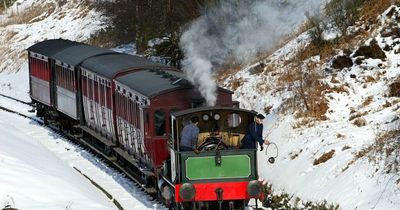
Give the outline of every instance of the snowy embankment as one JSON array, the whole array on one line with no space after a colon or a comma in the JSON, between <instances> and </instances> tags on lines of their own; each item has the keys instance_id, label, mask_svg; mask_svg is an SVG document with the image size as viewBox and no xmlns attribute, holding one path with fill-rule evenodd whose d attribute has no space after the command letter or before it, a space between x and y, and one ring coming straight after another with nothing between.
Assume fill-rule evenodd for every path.
<instances>
[{"instance_id":1,"label":"snowy embankment","mask_svg":"<svg viewBox=\"0 0 400 210\"><path fill-rule=\"evenodd\" d=\"M92 9L90 5L86 5L84 1L80 2L70 1L44 0L37 1L33 0L18 0L4 14L0 16L0 54L2 61L0 64L0 72L5 72L10 73L19 71L22 65L26 63L26 53L25 49L38 42L43 40L60 38L78 41L84 41L88 39L92 33L103 27L104 19L101 14Z\"/></svg>"},{"instance_id":2,"label":"snowy embankment","mask_svg":"<svg viewBox=\"0 0 400 210\"><path fill-rule=\"evenodd\" d=\"M389 23L399 27L400 7L395 7L395 15L387 15L391 8L379 17L381 25L363 45L371 45L371 40L375 37L380 48L384 49L386 45L391 46L385 51L386 59L363 59L360 65L355 63L356 58L352 58L354 65L332 74L326 73L324 80L331 87L343 87L345 91L327 93L324 97L328 100L327 120L301 126L301 121L287 111L283 113L285 101L290 99L293 94L293 89L286 84L278 85L276 77L283 71L288 71L283 64L292 56L287 52L292 52L308 41L304 33L271 56L265 61L267 65L273 63L274 69L265 68L263 73L258 74L254 73L254 66L244 69L233 75L224 83L227 87L231 87L233 81L238 81L242 84L235 92L236 99L246 108L264 112L266 107L272 106L271 112L264 121L265 126L264 135L271 141L277 143L279 150L279 156L274 164L268 163L264 152L259 152L259 168L260 174L272 187L275 193L284 192L307 201L326 201L333 204L338 204L341 209L349 210L358 209L400 209L400 177L396 170L389 170L388 161L400 162L400 155L398 150L388 157L378 153L373 153L379 135L391 130L400 130L400 101L398 97L388 97L389 84L395 82L400 76L400 58L399 54L400 44L400 37L382 37L379 32ZM330 64L320 62L317 55L314 60L321 63L319 71L323 72ZM276 152L274 147L270 147L267 151L269 156L274 156ZM325 154L326 162L316 163Z\"/></svg>"},{"instance_id":3,"label":"snowy embankment","mask_svg":"<svg viewBox=\"0 0 400 210\"><path fill-rule=\"evenodd\" d=\"M113 203L114 199L125 209L163 209L152 202L148 196L144 193L122 174L110 168L97 158L83 149L71 143L52 131L43 127L32 120L2 111L0 111L0 129L2 133L0 140L0 190L0 200L2 204L24 209L117 209ZM30 107L0 96L0 105L28 115ZM76 171L78 170L87 176L114 198L109 198L82 175Z\"/></svg>"},{"instance_id":4,"label":"snowy embankment","mask_svg":"<svg viewBox=\"0 0 400 210\"><path fill-rule=\"evenodd\" d=\"M0 128L1 132L0 143L0 207L2 208L8 205L22 209L73 209L77 208L82 209L116 209L111 201L100 191L95 188L91 183L84 179L62 160L42 145L42 141L49 138L54 135L37 125L32 125L32 121L1 111L0 112Z\"/></svg>"},{"instance_id":5,"label":"snowy embankment","mask_svg":"<svg viewBox=\"0 0 400 210\"><path fill-rule=\"evenodd\" d=\"M114 199L125 209L164 209L153 201L122 174L108 167L93 155L71 143L52 131L43 127L31 120L0 110L0 209L8 206L26 210L39 209L43 210L68 209L118 209L112 199ZM102 16L83 2L66 1L62 4L55 0L18 0L5 14L0 16L0 73L0 93L17 98L23 101L29 102L28 66L25 49L37 42L48 39L60 38L81 41L87 40L92 33L103 27ZM0 96L0 105L33 117L34 114L29 112L31 107ZM111 199L103 192L91 183L85 176L88 177L111 195ZM77 170L85 175L80 174Z\"/></svg>"}]
</instances>

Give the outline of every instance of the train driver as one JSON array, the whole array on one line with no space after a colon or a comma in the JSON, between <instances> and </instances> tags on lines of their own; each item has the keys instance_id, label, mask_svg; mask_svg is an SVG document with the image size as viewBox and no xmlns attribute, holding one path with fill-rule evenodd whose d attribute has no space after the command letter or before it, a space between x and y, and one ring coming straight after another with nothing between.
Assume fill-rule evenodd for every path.
<instances>
[{"instance_id":1,"label":"train driver","mask_svg":"<svg viewBox=\"0 0 400 210\"><path fill-rule=\"evenodd\" d=\"M193 151L196 153L198 153L196 146L199 133L199 130L198 125L199 119L196 115L191 118L191 122L185 126L182 130L181 135L180 150L183 151Z\"/></svg>"}]
</instances>

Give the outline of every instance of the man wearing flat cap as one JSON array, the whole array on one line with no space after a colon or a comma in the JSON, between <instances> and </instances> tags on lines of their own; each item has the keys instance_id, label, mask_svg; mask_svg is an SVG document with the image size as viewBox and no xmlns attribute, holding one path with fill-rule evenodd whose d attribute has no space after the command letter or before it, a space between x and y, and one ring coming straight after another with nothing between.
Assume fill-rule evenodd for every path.
<instances>
[{"instance_id":1,"label":"man wearing flat cap","mask_svg":"<svg viewBox=\"0 0 400 210\"><path fill-rule=\"evenodd\" d=\"M265 117L261 114L257 114L254 121L249 126L246 134L242 140L241 139L241 144L240 148L243 149L256 149L256 144L259 143L261 152L263 149L263 144L267 145L271 143L267 140L263 140L262 136L263 130L263 120Z\"/></svg>"}]
</instances>

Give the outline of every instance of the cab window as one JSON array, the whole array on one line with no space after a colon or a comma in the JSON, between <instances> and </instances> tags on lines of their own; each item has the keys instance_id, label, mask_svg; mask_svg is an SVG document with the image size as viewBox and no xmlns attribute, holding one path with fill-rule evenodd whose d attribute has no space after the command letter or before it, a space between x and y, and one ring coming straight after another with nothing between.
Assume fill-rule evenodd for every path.
<instances>
[{"instance_id":1,"label":"cab window","mask_svg":"<svg viewBox=\"0 0 400 210\"><path fill-rule=\"evenodd\" d=\"M162 136L166 134L165 123L166 117L166 113L162 110L158 110L154 112L154 124L155 132L156 136Z\"/></svg>"}]
</instances>

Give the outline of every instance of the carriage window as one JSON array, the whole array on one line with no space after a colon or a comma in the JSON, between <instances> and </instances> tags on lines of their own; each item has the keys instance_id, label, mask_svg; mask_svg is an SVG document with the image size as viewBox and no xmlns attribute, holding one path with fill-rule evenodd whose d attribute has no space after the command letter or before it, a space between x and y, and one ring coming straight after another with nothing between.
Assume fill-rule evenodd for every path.
<instances>
[{"instance_id":1,"label":"carriage window","mask_svg":"<svg viewBox=\"0 0 400 210\"><path fill-rule=\"evenodd\" d=\"M154 120L155 130L156 136L163 136L165 133L165 122L166 116L165 112L161 110L156 110L154 114Z\"/></svg>"},{"instance_id":2,"label":"carriage window","mask_svg":"<svg viewBox=\"0 0 400 210\"><path fill-rule=\"evenodd\" d=\"M229 127L234 128L238 127L241 123L241 119L240 115L236 113L233 113L229 115L227 120L228 124Z\"/></svg>"}]
</instances>

